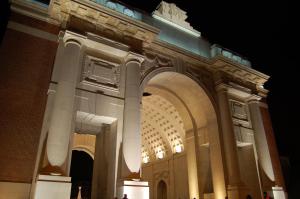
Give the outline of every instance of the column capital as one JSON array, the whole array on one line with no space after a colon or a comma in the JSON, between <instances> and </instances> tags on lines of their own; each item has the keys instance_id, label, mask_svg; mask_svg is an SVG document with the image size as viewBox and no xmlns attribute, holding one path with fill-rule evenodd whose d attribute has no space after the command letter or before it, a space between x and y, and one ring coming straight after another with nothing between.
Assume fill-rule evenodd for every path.
<instances>
[{"instance_id":1,"label":"column capital","mask_svg":"<svg viewBox=\"0 0 300 199\"><path fill-rule=\"evenodd\" d=\"M215 88L217 92L228 92L229 85L228 85L224 83L220 83L216 85Z\"/></svg>"},{"instance_id":2,"label":"column capital","mask_svg":"<svg viewBox=\"0 0 300 199\"><path fill-rule=\"evenodd\" d=\"M256 104L262 103L259 101L263 98L260 96L252 94L247 100L248 104L249 104L258 103Z\"/></svg>"},{"instance_id":3,"label":"column capital","mask_svg":"<svg viewBox=\"0 0 300 199\"><path fill-rule=\"evenodd\" d=\"M73 43L79 45L77 46L82 46L83 43L86 38L85 36L69 31L60 31L59 36L59 40L63 41L65 45L65 46L70 43Z\"/></svg>"},{"instance_id":4,"label":"column capital","mask_svg":"<svg viewBox=\"0 0 300 199\"><path fill-rule=\"evenodd\" d=\"M129 52L127 56L125 57L125 61L126 65L131 62L135 62L139 64L139 65L144 61L144 57L141 55L133 52Z\"/></svg>"}]
</instances>

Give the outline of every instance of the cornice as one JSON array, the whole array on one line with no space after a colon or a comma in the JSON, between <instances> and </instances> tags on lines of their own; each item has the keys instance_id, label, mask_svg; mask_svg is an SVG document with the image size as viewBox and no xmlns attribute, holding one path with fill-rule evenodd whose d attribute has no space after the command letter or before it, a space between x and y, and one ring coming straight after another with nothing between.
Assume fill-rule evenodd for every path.
<instances>
[{"instance_id":1,"label":"cornice","mask_svg":"<svg viewBox=\"0 0 300 199\"><path fill-rule=\"evenodd\" d=\"M195 54L179 48L175 46L162 41L157 39L149 46L157 50L168 54L172 56L178 57L190 64L199 68L197 69L205 68L206 70L217 74L219 70L228 76L233 80L238 80L238 82L244 82L245 85L249 85L249 83L256 85L258 92L262 94L267 94L267 90L263 89L262 87L269 78L269 76L251 68L247 67L232 61L222 56L217 56L213 58L209 59Z\"/></svg>"},{"instance_id":2,"label":"cornice","mask_svg":"<svg viewBox=\"0 0 300 199\"><path fill-rule=\"evenodd\" d=\"M98 31L101 30L104 32L108 30L113 32L118 35L122 37L130 36L140 40L146 45L152 42L158 34L159 30L151 26L140 21L134 19L110 9L104 7L91 1L83 0L53 0L50 7L49 12L50 17L55 20L63 26L67 26L67 24L71 16L77 17L84 21L91 23L94 29Z\"/></svg>"},{"instance_id":3,"label":"cornice","mask_svg":"<svg viewBox=\"0 0 300 199\"><path fill-rule=\"evenodd\" d=\"M243 66L232 61L222 56L217 56L211 59L211 66L217 70L222 71L231 76L241 80L241 81L254 83L257 87L262 87L267 80L268 80L270 76L269 76L251 68Z\"/></svg>"}]
</instances>

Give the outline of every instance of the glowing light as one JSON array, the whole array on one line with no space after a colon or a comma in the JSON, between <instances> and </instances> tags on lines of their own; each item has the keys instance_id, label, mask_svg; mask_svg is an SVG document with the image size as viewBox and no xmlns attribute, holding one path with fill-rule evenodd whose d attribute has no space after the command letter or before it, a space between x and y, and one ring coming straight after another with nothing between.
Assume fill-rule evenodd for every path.
<instances>
[{"instance_id":1,"label":"glowing light","mask_svg":"<svg viewBox=\"0 0 300 199\"><path fill-rule=\"evenodd\" d=\"M143 163L145 163L145 164L149 162L149 156L144 156L143 159Z\"/></svg>"},{"instance_id":2,"label":"glowing light","mask_svg":"<svg viewBox=\"0 0 300 199\"><path fill-rule=\"evenodd\" d=\"M177 153L181 153L182 152L182 148L181 145L176 145L175 148L175 152Z\"/></svg>"},{"instance_id":3,"label":"glowing light","mask_svg":"<svg viewBox=\"0 0 300 199\"><path fill-rule=\"evenodd\" d=\"M164 156L163 152L161 151L160 150L157 154L157 158L160 159L162 159Z\"/></svg>"}]
</instances>

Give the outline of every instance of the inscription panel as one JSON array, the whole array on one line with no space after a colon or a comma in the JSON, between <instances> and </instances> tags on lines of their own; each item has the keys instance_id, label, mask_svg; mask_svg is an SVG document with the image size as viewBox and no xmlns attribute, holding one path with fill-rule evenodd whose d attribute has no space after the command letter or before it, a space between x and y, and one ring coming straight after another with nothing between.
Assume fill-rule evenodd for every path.
<instances>
[{"instance_id":1,"label":"inscription panel","mask_svg":"<svg viewBox=\"0 0 300 199\"><path fill-rule=\"evenodd\" d=\"M108 90L117 91L119 90L120 82L120 67L118 64L106 61L89 55L85 55L85 56L83 64L82 83L85 84L91 85L96 87Z\"/></svg>"},{"instance_id":2,"label":"inscription panel","mask_svg":"<svg viewBox=\"0 0 300 199\"><path fill-rule=\"evenodd\" d=\"M231 101L231 104L232 116L235 118L243 120L248 120L248 116L246 108L247 107L243 104L235 101Z\"/></svg>"}]
</instances>

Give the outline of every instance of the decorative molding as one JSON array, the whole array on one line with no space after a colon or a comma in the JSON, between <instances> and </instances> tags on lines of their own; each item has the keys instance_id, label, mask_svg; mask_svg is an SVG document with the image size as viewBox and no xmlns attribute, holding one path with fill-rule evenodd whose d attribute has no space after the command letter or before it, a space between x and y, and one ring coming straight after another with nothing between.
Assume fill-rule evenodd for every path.
<instances>
[{"instance_id":1,"label":"decorative molding","mask_svg":"<svg viewBox=\"0 0 300 199\"><path fill-rule=\"evenodd\" d=\"M67 26L68 23L72 15L73 16L78 17L81 21L81 23L76 25L84 26L84 21L90 22L92 26L88 28L92 28L96 31L106 32L110 32L122 38L133 37L142 41L147 45L153 41L158 34L159 30L151 26L139 21L133 19L117 12L113 10L106 8L91 1L67 0L53 0L50 7L49 14L51 19L55 20L63 26Z\"/></svg>"},{"instance_id":2,"label":"decorative molding","mask_svg":"<svg viewBox=\"0 0 300 199\"><path fill-rule=\"evenodd\" d=\"M242 66L239 64L235 63L232 61L225 57L219 56L217 56L212 59L212 67L220 71L222 71L229 75L232 79L236 80L236 81L245 83L249 82L253 83L258 86L263 86L263 85L269 78L269 76L262 73L251 68Z\"/></svg>"},{"instance_id":3,"label":"decorative molding","mask_svg":"<svg viewBox=\"0 0 300 199\"><path fill-rule=\"evenodd\" d=\"M127 56L125 58L125 62L127 63L131 61L134 61L140 63L138 64L142 64L144 60L144 57L141 55L133 52L129 52Z\"/></svg>"},{"instance_id":4,"label":"decorative molding","mask_svg":"<svg viewBox=\"0 0 300 199\"><path fill-rule=\"evenodd\" d=\"M174 67L174 60L173 60L169 57L165 56L161 54L156 53L149 51L145 51L144 54L145 59L142 65L141 66L141 76L143 77L150 72L158 68L167 67Z\"/></svg>"},{"instance_id":5,"label":"decorative molding","mask_svg":"<svg viewBox=\"0 0 300 199\"><path fill-rule=\"evenodd\" d=\"M82 83L104 88L109 90L118 91L120 86L120 65L114 63L108 62L103 60L89 55L85 55L84 58L83 64Z\"/></svg>"}]
</instances>

